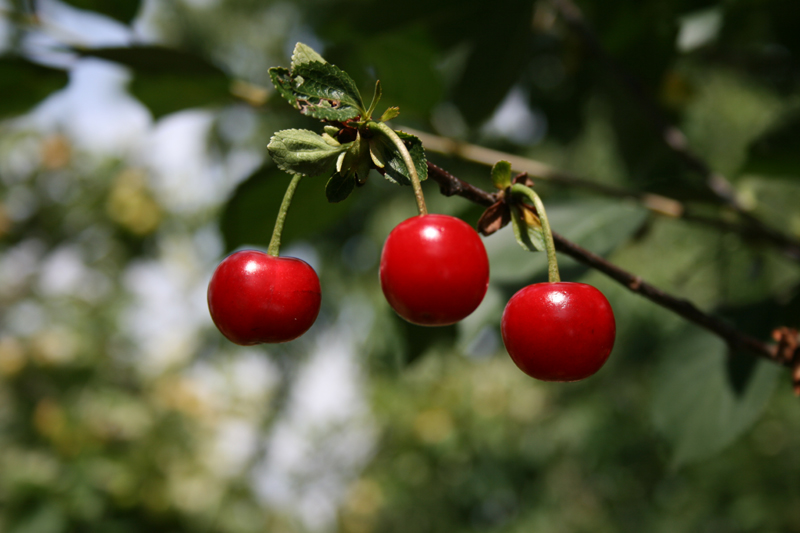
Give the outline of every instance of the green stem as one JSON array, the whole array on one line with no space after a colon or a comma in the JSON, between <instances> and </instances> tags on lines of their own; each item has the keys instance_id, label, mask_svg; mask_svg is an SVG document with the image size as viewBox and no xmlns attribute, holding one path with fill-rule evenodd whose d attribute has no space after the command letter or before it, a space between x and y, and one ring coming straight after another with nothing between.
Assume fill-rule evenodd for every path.
<instances>
[{"instance_id":1,"label":"green stem","mask_svg":"<svg viewBox=\"0 0 800 533\"><path fill-rule=\"evenodd\" d=\"M389 127L385 123L370 121L368 124L369 127L378 129L390 139L398 149L409 172L413 188L418 209L420 215L427 215L428 213L423 194L418 174L412 158L405 145L398 135Z\"/></svg>"},{"instance_id":2,"label":"green stem","mask_svg":"<svg viewBox=\"0 0 800 533\"><path fill-rule=\"evenodd\" d=\"M541 222L544 235L545 247L548 260L548 279L550 283L560 282L560 276L557 262L556 251L551 228L542 202L538 195L530 188L521 184L512 184L511 189L512 193L522 195L531 200L536 210Z\"/></svg>"},{"instance_id":3,"label":"green stem","mask_svg":"<svg viewBox=\"0 0 800 533\"><path fill-rule=\"evenodd\" d=\"M279 210L270 242L267 251L268 254L274 257L278 257L281 241L281 237L286 216L289 207L296 188L302 176L296 173L293 177L286 191Z\"/></svg>"}]
</instances>

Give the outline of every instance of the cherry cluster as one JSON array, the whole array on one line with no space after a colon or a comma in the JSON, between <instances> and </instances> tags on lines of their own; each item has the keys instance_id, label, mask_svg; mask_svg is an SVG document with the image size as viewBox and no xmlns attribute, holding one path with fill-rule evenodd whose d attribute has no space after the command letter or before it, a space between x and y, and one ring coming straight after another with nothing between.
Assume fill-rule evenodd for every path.
<instances>
[{"instance_id":1,"label":"cherry cluster","mask_svg":"<svg viewBox=\"0 0 800 533\"><path fill-rule=\"evenodd\" d=\"M243 345L289 342L306 332L318 317L321 300L320 282L312 267L297 258L279 257L280 238L286 213L300 177L330 174L325 193L330 202L342 202L374 169L394 183L413 187L419 215L405 220L391 231L381 252L380 283L388 303L405 320L421 326L444 326L454 324L471 314L481 304L489 285L489 260L480 235L464 221L448 215L428 214L420 183L428 170L421 141L413 135L392 129L385 123L399 115L398 107L388 107L377 121L371 118L383 91L377 80L371 105L366 106L352 78L304 43L296 43L290 68L272 67L269 73L278 93L303 114L324 121L324 134L294 129L277 132L266 147L277 167L293 176L281 206L267 253L251 250L236 252L225 259L214 272L208 290L208 302L213 322L230 341ZM510 162L500 160L490 173L495 187L500 190L498 202L486 211L479 226L486 236L485 226L499 227L511 221L518 241L524 250L548 253L548 282L527 286L513 296L502 313L501 330L506 348L519 369L536 378L549 381L576 381L594 374L605 362L614 346L615 324L612 308L601 292L586 284L560 282L553 238L544 206L522 173L512 179Z\"/></svg>"},{"instance_id":2,"label":"cherry cluster","mask_svg":"<svg viewBox=\"0 0 800 533\"><path fill-rule=\"evenodd\" d=\"M437 214L410 217L393 229L384 244L380 264L380 282L387 301L400 316L411 323L423 326L442 326L454 324L471 314L483 300L489 284L489 260L481 238L471 226L456 217ZM538 379L549 381L576 381L594 374L606 361L614 344L615 322L611 306L601 292L588 284L563 282L528 285L513 296L505 308L501 323L502 338L512 359L523 372ZM308 331L320 311L321 293L319 279L312 267L302 260L289 257L276 257L259 251L247 250L229 255L215 270L208 288L208 304L214 324L232 342L242 345L288 342Z\"/></svg>"}]
</instances>

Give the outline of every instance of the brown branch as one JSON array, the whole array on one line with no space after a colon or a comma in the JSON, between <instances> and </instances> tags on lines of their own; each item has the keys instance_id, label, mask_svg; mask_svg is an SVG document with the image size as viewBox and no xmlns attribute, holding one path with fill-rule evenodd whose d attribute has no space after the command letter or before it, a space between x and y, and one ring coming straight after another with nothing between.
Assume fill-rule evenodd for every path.
<instances>
[{"instance_id":1,"label":"brown branch","mask_svg":"<svg viewBox=\"0 0 800 533\"><path fill-rule=\"evenodd\" d=\"M605 274L630 290L675 313L722 338L732 348L740 348L760 357L784 366L796 368L800 367L800 358L797 351L789 357L779 352L774 345L768 345L753 337L743 334L727 323L700 310L690 301L673 296L647 283L638 276L624 270L601 257L581 247L558 234L553 233L557 250L568 255L579 262ZM490 206L498 199L498 195L490 193L463 181L432 163L428 163L428 176L439 184L441 193L447 196L457 195L484 206Z\"/></svg>"},{"instance_id":2,"label":"brown branch","mask_svg":"<svg viewBox=\"0 0 800 533\"><path fill-rule=\"evenodd\" d=\"M636 200L649 210L669 217L681 217L685 212L686 208L680 201L659 195L650 193L633 191L588 180L532 159L442 137L403 126L403 130L418 137L427 150L490 166L500 160L509 161L514 171L527 173L532 177L567 186L580 188L608 196Z\"/></svg>"},{"instance_id":3,"label":"brown branch","mask_svg":"<svg viewBox=\"0 0 800 533\"><path fill-rule=\"evenodd\" d=\"M697 214L679 200L652 193L634 191L595 182L555 168L532 159L442 137L403 126L403 130L416 136L420 139L427 150L490 166L502 159L510 162L514 171L528 173L530 176L556 184L588 190L602 195L636 201L655 214L682 219L738 234L745 240L760 244L767 242L774 246L789 259L800 262L800 246L789 238L762 225L734 223L717 218Z\"/></svg>"},{"instance_id":4,"label":"brown branch","mask_svg":"<svg viewBox=\"0 0 800 533\"><path fill-rule=\"evenodd\" d=\"M581 11L571 0L551 0L553 6L567 26L579 36L594 55L617 79L643 110L661 139L686 166L704 177L706 188L713 193L720 202L733 210L759 234L783 247L785 254L796 260L800 259L800 242L768 226L744 207L739 201L734 187L724 175L715 171L697 154L690 148L686 136L678 127L671 123L640 82L607 53L597 36L585 20Z\"/></svg>"}]
</instances>

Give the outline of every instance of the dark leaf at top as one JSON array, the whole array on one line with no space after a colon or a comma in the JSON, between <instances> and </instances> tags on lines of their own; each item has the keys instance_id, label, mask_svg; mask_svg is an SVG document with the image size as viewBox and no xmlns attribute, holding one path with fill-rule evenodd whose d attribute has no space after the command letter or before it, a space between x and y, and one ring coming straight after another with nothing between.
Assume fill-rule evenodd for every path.
<instances>
[{"instance_id":1,"label":"dark leaf at top","mask_svg":"<svg viewBox=\"0 0 800 533\"><path fill-rule=\"evenodd\" d=\"M61 0L66 3L77 8L96 12L117 20L125 24L130 24L139 12L141 2L138 0ZM40 3L37 0L36 4Z\"/></svg>"},{"instance_id":2,"label":"dark leaf at top","mask_svg":"<svg viewBox=\"0 0 800 533\"><path fill-rule=\"evenodd\" d=\"M156 118L180 110L224 103L230 99L230 81L227 74L207 60L197 55L183 51L157 46L134 46L134 47L75 50L81 55L113 61L131 68L134 72L134 78L130 86L131 93L147 106Z\"/></svg>"},{"instance_id":3,"label":"dark leaf at top","mask_svg":"<svg viewBox=\"0 0 800 533\"><path fill-rule=\"evenodd\" d=\"M0 57L0 112L0 118L24 113L55 91L64 88L68 82L68 76L65 71L51 68L32 63L20 57L12 56Z\"/></svg>"}]
</instances>

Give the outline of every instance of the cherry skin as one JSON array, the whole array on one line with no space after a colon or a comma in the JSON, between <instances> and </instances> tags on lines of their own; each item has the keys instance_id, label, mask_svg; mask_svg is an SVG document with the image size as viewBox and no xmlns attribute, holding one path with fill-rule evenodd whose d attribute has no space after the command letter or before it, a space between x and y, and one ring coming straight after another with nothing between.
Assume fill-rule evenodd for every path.
<instances>
[{"instance_id":1,"label":"cherry skin","mask_svg":"<svg viewBox=\"0 0 800 533\"><path fill-rule=\"evenodd\" d=\"M447 215L429 214L412 217L401 223L392 230L383 247L380 264L380 280L385 297L394 310L407 321L421 326L442 326L456 323L472 313L481 302L487 291L489 279L489 261L483 242L475 230L463 220Z\"/></svg>"},{"instance_id":2,"label":"cherry skin","mask_svg":"<svg viewBox=\"0 0 800 533\"><path fill-rule=\"evenodd\" d=\"M223 335L234 343L247 346L262 343L280 343L290 341L305 333L313 324L320 310L321 292L318 276L311 266L302 260L290 257L275 257L259 251L247 250L234 253L222 261L213 274L208 288L207 299L212 320Z\"/></svg>"},{"instance_id":3,"label":"cherry skin","mask_svg":"<svg viewBox=\"0 0 800 533\"><path fill-rule=\"evenodd\" d=\"M510 299L503 313L501 324L501 333L507 350L515 364L525 373L540 380L565 382L581 380L594 374L602 367L612 350L615 338L615 321L612 309L606 297L595 287L582 283L558 282L533 284L522 289Z\"/></svg>"}]
</instances>

